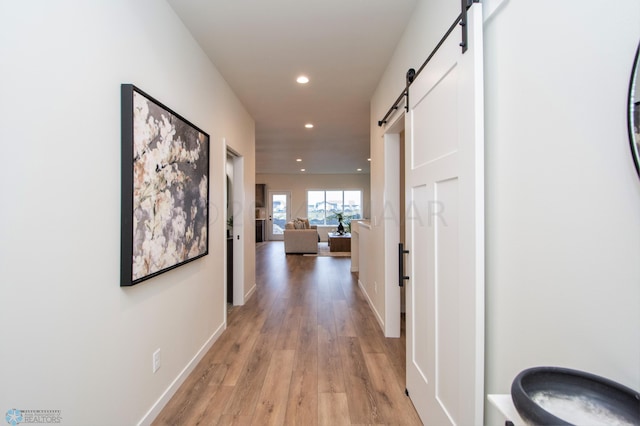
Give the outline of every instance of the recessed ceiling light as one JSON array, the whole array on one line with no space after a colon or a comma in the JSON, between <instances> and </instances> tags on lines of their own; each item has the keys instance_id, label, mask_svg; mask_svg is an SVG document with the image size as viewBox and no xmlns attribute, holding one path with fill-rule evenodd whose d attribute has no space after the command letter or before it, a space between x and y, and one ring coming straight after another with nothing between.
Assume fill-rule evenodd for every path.
<instances>
[{"instance_id":1,"label":"recessed ceiling light","mask_svg":"<svg viewBox=\"0 0 640 426\"><path fill-rule=\"evenodd\" d=\"M297 162L301 162L303 160L301 158L297 158L296 160Z\"/></svg>"},{"instance_id":2,"label":"recessed ceiling light","mask_svg":"<svg viewBox=\"0 0 640 426\"><path fill-rule=\"evenodd\" d=\"M303 75L297 77L296 81L301 84L305 84L309 82L309 78Z\"/></svg>"},{"instance_id":3,"label":"recessed ceiling light","mask_svg":"<svg viewBox=\"0 0 640 426\"><path fill-rule=\"evenodd\" d=\"M315 126L311 123L307 123L306 125L305 123L305 128L308 128L309 129L314 127Z\"/></svg>"},{"instance_id":4,"label":"recessed ceiling light","mask_svg":"<svg viewBox=\"0 0 640 426\"><path fill-rule=\"evenodd\" d=\"M370 162L371 160L371 158L369 158L366 160Z\"/></svg>"},{"instance_id":5,"label":"recessed ceiling light","mask_svg":"<svg viewBox=\"0 0 640 426\"><path fill-rule=\"evenodd\" d=\"M307 171L305 170L307 169L303 168L299 170L302 172Z\"/></svg>"},{"instance_id":6,"label":"recessed ceiling light","mask_svg":"<svg viewBox=\"0 0 640 426\"><path fill-rule=\"evenodd\" d=\"M363 170L360 168L357 169L358 173L359 172Z\"/></svg>"}]
</instances>

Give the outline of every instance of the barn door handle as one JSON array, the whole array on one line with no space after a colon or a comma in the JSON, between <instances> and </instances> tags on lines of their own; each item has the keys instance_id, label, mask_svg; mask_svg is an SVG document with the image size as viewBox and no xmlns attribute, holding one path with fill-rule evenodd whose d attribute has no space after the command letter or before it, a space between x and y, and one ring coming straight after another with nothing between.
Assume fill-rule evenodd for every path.
<instances>
[{"instance_id":1,"label":"barn door handle","mask_svg":"<svg viewBox=\"0 0 640 426\"><path fill-rule=\"evenodd\" d=\"M405 250L404 248L404 244L403 243L399 243L399 286L402 287L404 286L404 281L409 279L410 277L406 275L404 275L404 256L405 254L409 254L409 250Z\"/></svg>"}]
</instances>

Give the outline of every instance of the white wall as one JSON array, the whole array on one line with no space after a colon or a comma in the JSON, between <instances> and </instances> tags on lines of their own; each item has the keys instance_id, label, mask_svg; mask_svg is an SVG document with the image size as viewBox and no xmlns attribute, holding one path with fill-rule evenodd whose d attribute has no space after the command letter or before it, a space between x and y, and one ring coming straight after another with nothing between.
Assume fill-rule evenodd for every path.
<instances>
[{"instance_id":1,"label":"white wall","mask_svg":"<svg viewBox=\"0 0 640 426\"><path fill-rule=\"evenodd\" d=\"M140 421L194 357L224 326L224 192L225 158L223 139L247 159L247 203L253 200L254 122L166 2L115 0L83 2L62 1L0 2L0 141L4 153L0 176L1 207L0 212L0 337L0 413L12 408L36 410L60 409L64 425L134 424ZM211 135L210 229L210 255L130 288L119 288L120 224L120 83L134 83ZM248 283L255 283L252 245L246 254ZM162 349L162 366L155 375L151 369L152 351Z\"/></svg>"},{"instance_id":2,"label":"white wall","mask_svg":"<svg viewBox=\"0 0 640 426\"><path fill-rule=\"evenodd\" d=\"M363 191L363 212L365 217L369 217L370 208L369 204L370 194L370 176L367 172L360 174L301 174L297 175L285 174L260 174L256 175L256 183L262 183L267 185L267 191L291 191L291 214L293 218L307 216L307 190L318 190L327 189L346 190L350 189ZM326 242L326 235L329 229L319 230L322 239Z\"/></svg>"},{"instance_id":3,"label":"white wall","mask_svg":"<svg viewBox=\"0 0 640 426\"><path fill-rule=\"evenodd\" d=\"M511 380L520 370L533 365L558 365L590 371L640 390L640 210L640 181L633 168L626 125L626 103L633 58L640 36L640 3L636 0L619 1L614 8L597 2L583 2L577 7L548 0L531 4L508 0L485 25L487 204L487 363L486 386L489 393L508 393Z\"/></svg>"},{"instance_id":4,"label":"white wall","mask_svg":"<svg viewBox=\"0 0 640 426\"><path fill-rule=\"evenodd\" d=\"M613 7L594 2L584 2L577 6L547 0L533 3L506 0L485 23L486 209L486 360L485 383L487 393L508 393L512 379L522 369L537 365L555 365L581 369L610 378L640 390L640 267L640 183L631 160L626 124L626 99L633 58L640 35L640 4L635 0L622 0ZM371 102L372 222L381 215L385 181L381 143L382 131L376 124L402 90L406 69L420 65L458 13L455 2L422 0L413 19L373 97ZM373 229L379 251L371 264L382 265L382 220ZM491 407L485 411L485 424L501 424ZM384 272L373 268L372 273L380 278ZM499 1L485 2L493 8Z\"/></svg>"}]
</instances>

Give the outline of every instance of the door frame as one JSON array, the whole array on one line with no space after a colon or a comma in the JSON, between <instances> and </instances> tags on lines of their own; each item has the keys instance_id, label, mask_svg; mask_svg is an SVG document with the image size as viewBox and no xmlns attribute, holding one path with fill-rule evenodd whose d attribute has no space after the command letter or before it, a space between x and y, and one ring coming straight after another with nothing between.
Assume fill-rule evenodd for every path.
<instances>
[{"instance_id":1,"label":"door frame","mask_svg":"<svg viewBox=\"0 0 640 426\"><path fill-rule=\"evenodd\" d=\"M233 241L233 303L235 306L244 305L245 301L244 286L244 240L243 236L246 229L253 229L247 227L243 219L244 205L244 189L245 185L244 172L244 157L240 155L228 146L225 138L223 143L226 160L227 155L231 156L232 166L232 191L231 198L232 202L231 213L234 218L231 233ZM226 228L229 209L225 209L224 223ZM225 183L225 200L227 199L227 186ZM226 283L225 285L225 313L226 311ZM224 283L227 279L225 267ZM226 248L224 263L226 266ZM225 181L226 183L226 166L225 169Z\"/></svg>"},{"instance_id":2,"label":"door frame","mask_svg":"<svg viewBox=\"0 0 640 426\"><path fill-rule=\"evenodd\" d=\"M401 198L398 190L401 179L401 170L400 161L404 161L400 156L400 134L404 129L405 116L404 109L399 108L402 112L398 113L389 120L390 124L386 126L383 138L385 182L384 247L385 282L389 284L385 286L385 310L384 333L386 338L397 338L401 336L402 292L397 282L399 265L398 250L398 244L402 239L400 233L401 229L400 222L405 219L400 214L405 209L400 207Z\"/></svg>"}]
</instances>

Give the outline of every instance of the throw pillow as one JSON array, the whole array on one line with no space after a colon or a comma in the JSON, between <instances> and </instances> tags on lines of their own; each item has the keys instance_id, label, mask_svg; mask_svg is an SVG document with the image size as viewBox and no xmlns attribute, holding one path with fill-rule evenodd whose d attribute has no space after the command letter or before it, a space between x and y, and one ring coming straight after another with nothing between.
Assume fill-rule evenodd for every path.
<instances>
[{"instance_id":1,"label":"throw pillow","mask_svg":"<svg viewBox=\"0 0 640 426\"><path fill-rule=\"evenodd\" d=\"M305 225L303 221L297 220L295 221L294 222L294 228L297 229L305 229Z\"/></svg>"}]
</instances>

